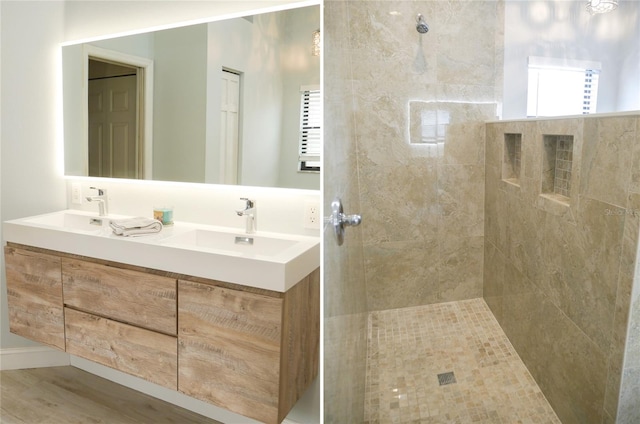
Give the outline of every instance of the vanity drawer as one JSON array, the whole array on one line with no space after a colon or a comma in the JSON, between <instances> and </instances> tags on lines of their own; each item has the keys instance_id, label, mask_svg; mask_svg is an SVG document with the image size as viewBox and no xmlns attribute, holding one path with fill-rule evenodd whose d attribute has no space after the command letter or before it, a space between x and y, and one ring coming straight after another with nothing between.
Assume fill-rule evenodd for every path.
<instances>
[{"instance_id":1,"label":"vanity drawer","mask_svg":"<svg viewBox=\"0 0 640 424\"><path fill-rule=\"evenodd\" d=\"M64 350L65 346L64 333L63 298L61 275L61 262L59 257L6 246L5 251L5 263L10 332Z\"/></svg>"},{"instance_id":2,"label":"vanity drawer","mask_svg":"<svg viewBox=\"0 0 640 424\"><path fill-rule=\"evenodd\" d=\"M177 338L132 326L71 309L64 308L67 352L144 379L171 389L177 390Z\"/></svg>"},{"instance_id":3,"label":"vanity drawer","mask_svg":"<svg viewBox=\"0 0 640 424\"><path fill-rule=\"evenodd\" d=\"M149 329L173 335L177 334L177 283L176 279L73 259L62 258L62 276L65 305L119 321L136 325Z\"/></svg>"}]
</instances>

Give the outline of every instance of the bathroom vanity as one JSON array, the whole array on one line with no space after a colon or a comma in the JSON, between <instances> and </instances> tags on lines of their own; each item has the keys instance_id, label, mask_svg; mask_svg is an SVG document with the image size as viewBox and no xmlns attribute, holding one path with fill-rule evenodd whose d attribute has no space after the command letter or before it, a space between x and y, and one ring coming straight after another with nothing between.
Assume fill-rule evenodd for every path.
<instances>
[{"instance_id":1,"label":"bathroom vanity","mask_svg":"<svg viewBox=\"0 0 640 424\"><path fill-rule=\"evenodd\" d=\"M319 242L315 237L281 236L282 249L270 257L268 252L253 253L248 247L214 245L186 241L194 230L225 235L225 231L180 223L158 235L134 239L114 236L104 226L94 229L70 223L92 218L90 214L64 211L55 214L6 222L4 227L8 242L5 251L10 328L13 333L138 377L265 423L280 423L319 373ZM276 276L254 274L255 285L245 284L251 270L240 269L236 280L232 270L215 271L219 259L227 261L227 267L238 261L248 268L253 261L258 272L276 272ZM207 259L208 267L195 267L195 273L185 273L183 267L167 259L190 255ZM255 247L260 248L261 235L256 235ZM60 219L59 214L73 215L73 219ZM228 275L227 279L212 278L218 275Z\"/></svg>"}]
</instances>

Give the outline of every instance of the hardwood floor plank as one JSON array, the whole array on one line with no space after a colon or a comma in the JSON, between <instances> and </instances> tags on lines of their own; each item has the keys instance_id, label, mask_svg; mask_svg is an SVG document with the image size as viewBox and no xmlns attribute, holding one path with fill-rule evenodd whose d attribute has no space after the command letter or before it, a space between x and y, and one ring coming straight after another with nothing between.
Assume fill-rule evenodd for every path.
<instances>
[{"instance_id":1,"label":"hardwood floor plank","mask_svg":"<svg viewBox=\"0 0 640 424\"><path fill-rule=\"evenodd\" d=\"M218 422L195 413L70 366L4 371L0 372L0 423L5 424L64 424L79 424L94 423L98 424L175 423L203 423L214 424Z\"/></svg>"}]
</instances>

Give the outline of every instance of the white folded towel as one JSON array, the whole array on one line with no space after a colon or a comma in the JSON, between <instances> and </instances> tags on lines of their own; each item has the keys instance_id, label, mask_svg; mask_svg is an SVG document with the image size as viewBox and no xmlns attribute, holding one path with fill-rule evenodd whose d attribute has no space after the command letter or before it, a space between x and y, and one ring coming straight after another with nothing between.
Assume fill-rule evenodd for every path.
<instances>
[{"instance_id":1,"label":"white folded towel","mask_svg":"<svg viewBox=\"0 0 640 424\"><path fill-rule=\"evenodd\" d=\"M125 236L137 236L156 233L161 231L163 227L160 221L153 219L141 217L129 218L131 219L113 220L110 222L110 226L116 235Z\"/></svg>"}]
</instances>

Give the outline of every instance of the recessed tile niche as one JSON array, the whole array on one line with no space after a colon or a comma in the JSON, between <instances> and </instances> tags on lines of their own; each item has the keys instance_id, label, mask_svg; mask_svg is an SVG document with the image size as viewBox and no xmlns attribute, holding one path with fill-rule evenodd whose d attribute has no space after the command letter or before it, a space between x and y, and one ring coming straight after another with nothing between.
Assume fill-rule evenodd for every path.
<instances>
[{"instance_id":1,"label":"recessed tile niche","mask_svg":"<svg viewBox=\"0 0 640 424\"><path fill-rule=\"evenodd\" d=\"M504 134L504 153L502 171L502 179L511 183L519 185L520 181L521 165L521 146L522 134Z\"/></svg>"},{"instance_id":2,"label":"recessed tile niche","mask_svg":"<svg viewBox=\"0 0 640 424\"><path fill-rule=\"evenodd\" d=\"M571 180L573 153L573 136L565 135L543 135L543 142L544 146L543 153L542 186L542 194L546 194L564 200L563 198L569 198L571 194Z\"/></svg>"}]
</instances>

